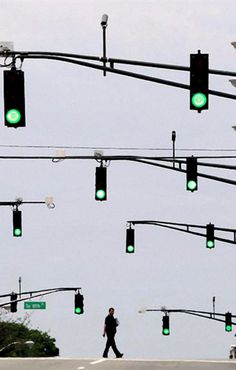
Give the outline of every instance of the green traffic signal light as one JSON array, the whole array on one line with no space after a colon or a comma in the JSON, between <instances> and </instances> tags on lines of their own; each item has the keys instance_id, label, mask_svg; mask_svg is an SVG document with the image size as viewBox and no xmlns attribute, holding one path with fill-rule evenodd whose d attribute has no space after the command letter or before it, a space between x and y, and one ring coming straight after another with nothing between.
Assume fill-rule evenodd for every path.
<instances>
[{"instance_id":1,"label":"green traffic signal light","mask_svg":"<svg viewBox=\"0 0 236 370\"><path fill-rule=\"evenodd\" d=\"M20 228L15 228L14 231L14 236L21 236L21 232L22 232Z\"/></svg>"},{"instance_id":2,"label":"green traffic signal light","mask_svg":"<svg viewBox=\"0 0 236 370\"><path fill-rule=\"evenodd\" d=\"M191 101L192 101L192 105L197 108L201 108L205 106L207 102L207 98L206 95L200 92L199 92L197 93L196 93L192 96Z\"/></svg>"},{"instance_id":3,"label":"green traffic signal light","mask_svg":"<svg viewBox=\"0 0 236 370\"><path fill-rule=\"evenodd\" d=\"M207 243L207 248L211 249L214 248L215 245L213 240L208 240Z\"/></svg>"},{"instance_id":4,"label":"green traffic signal light","mask_svg":"<svg viewBox=\"0 0 236 370\"><path fill-rule=\"evenodd\" d=\"M232 330L232 325L226 325L225 329L227 332L231 332Z\"/></svg>"},{"instance_id":5,"label":"green traffic signal light","mask_svg":"<svg viewBox=\"0 0 236 370\"><path fill-rule=\"evenodd\" d=\"M170 330L168 328L164 328L163 331L163 335L169 335L170 334Z\"/></svg>"},{"instance_id":6,"label":"green traffic signal light","mask_svg":"<svg viewBox=\"0 0 236 370\"><path fill-rule=\"evenodd\" d=\"M191 180L187 182L187 189L191 191L193 191L197 188L197 184L196 181L192 180Z\"/></svg>"},{"instance_id":7,"label":"green traffic signal light","mask_svg":"<svg viewBox=\"0 0 236 370\"><path fill-rule=\"evenodd\" d=\"M105 199L106 195L106 192L102 189L98 189L96 192L96 199L102 200Z\"/></svg>"},{"instance_id":8,"label":"green traffic signal light","mask_svg":"<svg viewBox=\"0 0 236 370\"><path fill-rule=\"evenodd\" d=\"M80 307L76 307L75 310L76 315L77 314L81 314L82 311Z\"/></svg>"},{"instance_id":9,"label":"green traffic signal light","mask_svg":"<svg viewBox=\"0 0 236 370\"><path fill-rule=\"evenodd\" d=\"M13 125L18 123L21 119L21 114L19 110L15 109L10 109L6 114L6 121L11 124Z\"/></svg>"},{"instance_id":10,"label":"green traffic signal light","mask_svg":"<svg viewBox=\"0 0 236 370\"><path fill-rule=\"evenodd\" d=\"M132 245L128 245L127 248L127 253L134 253L134 246Z\"/></svg>"}]
</instances>

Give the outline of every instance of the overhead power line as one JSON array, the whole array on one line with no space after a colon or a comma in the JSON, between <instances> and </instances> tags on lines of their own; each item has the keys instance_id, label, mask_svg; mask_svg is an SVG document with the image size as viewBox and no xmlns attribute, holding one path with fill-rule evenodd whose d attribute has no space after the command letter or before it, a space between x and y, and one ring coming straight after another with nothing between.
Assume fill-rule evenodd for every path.
<instances>
[{"instance_id":1,"label":"overhead power line","mask_svg":"<svg viewBox=\"0 0 236 370\"><path fill-rule=\"evenodd\" d=\"M107 146L90 146L56 145L25 145L5 144L0 144L0 148L11 148L34 149L68 149L91 150L128 150L139 151L143 150L148 151L172 151L172 148L150 147L145 147L137 146L133 147ZM236 149L231 148L176 148L176 152L186 151L197 152L236 152Z\"/></svg>"}]
</instances>

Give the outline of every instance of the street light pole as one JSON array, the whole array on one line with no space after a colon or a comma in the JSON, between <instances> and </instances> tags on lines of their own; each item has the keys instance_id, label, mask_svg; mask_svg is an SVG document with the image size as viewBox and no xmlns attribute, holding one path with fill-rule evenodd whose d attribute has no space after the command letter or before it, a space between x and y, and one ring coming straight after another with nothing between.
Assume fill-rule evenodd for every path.
<instances>
[{"instance_id":1,"label":"street light pole","mask_svg":"<svg viewBox=\"0 0 236 370\"><path fill-rule=\"evenodd\" d=\"M104 68L103 75L106 76L106 60L107 62L106 53L106 30L108 18L108 16L107 14L103 14L101 22L101 24L103 31L103 64Z\"/></svg>"}]
</instances>

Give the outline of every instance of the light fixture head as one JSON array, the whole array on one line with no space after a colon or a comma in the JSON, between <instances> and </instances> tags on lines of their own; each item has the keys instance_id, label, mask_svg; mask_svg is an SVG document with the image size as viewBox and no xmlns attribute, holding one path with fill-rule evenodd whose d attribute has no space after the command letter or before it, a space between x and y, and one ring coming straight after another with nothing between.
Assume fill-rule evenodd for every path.
<instances>
[{"instance_id":1,"label":"light fixture head","mask_svg":"<svg viewBox=\"0 0 236 370\"><path fill-rule=\"evenodd\" d=\"M103 27L107 27L108 17L108 15L107 14L103 14L101 22L101 26Z\"/></svg>"},{"instance_id":2,"label":"light fixture head","mask_svg":"<svg viewBox=\"0 0 236 370\"><path fill-rule=\"evenodd\" d=\"M232 84L232 86L236 87L236 79L232 79L228 81Z\"/></svg>"}]
</instances>

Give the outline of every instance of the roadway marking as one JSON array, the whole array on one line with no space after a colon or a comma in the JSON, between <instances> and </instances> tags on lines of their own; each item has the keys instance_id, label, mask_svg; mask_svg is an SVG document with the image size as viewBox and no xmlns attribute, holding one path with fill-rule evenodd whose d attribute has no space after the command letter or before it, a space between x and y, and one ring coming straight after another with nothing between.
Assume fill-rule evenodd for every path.
<instances>
[{"instance_id":1,"label":"roadway marking","mask_svg":"<svg viewBox=\"0 0 236 370\"><path fill-rule=\"evenodd\" d=\"M107 359L103 358L92 362L89 363L92 365L100 363L104 361L107 361L105 360Z\"/></svg>"},{"instance_id":2,"label":"roadway marking","mask_svg":"<svg viewBox=\"0 0 236 370\"><path fill-rule=\"evenodd\" d=\"M82 366L80 367L78 367L77 370L81 370L86 368Z\"/></svg>"}]
</instances>

